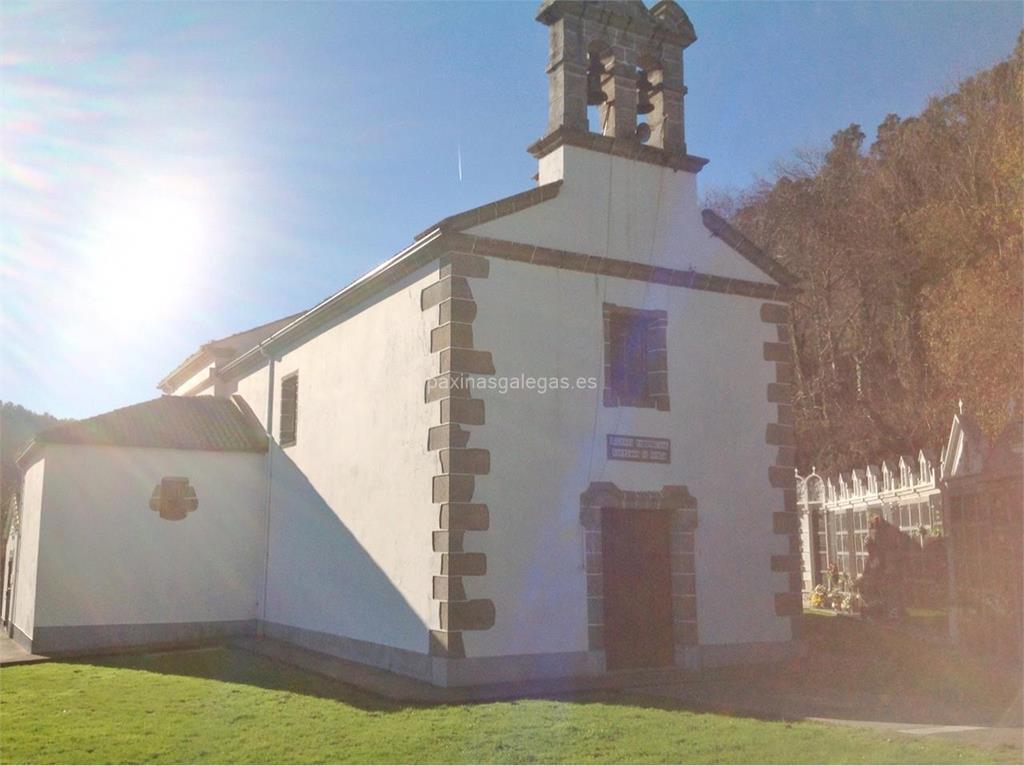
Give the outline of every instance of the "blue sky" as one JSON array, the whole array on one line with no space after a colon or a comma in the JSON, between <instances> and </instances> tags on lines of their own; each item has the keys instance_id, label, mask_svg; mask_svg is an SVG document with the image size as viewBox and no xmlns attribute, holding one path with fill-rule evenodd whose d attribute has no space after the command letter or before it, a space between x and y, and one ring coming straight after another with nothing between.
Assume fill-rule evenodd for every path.
<instances>
[{"instance_id":1,"label":"blue sky","mask_svg":"<svg viewBox=\"0 0 1024 766\"><path fill-rule=\"evenodd\" d=\"M529 188L536 164L524 148L542 135L546 114L546 31L534 18L535 2L303 3L4 3L0 7L0 113L2 120L0 243L2 362L0 398L63 416L81 417L156 396L155 383L202 342L309 307L408 244L415 233L448 214ZM699 37L686 56L688 146L712 161L700 175L701 188L744 188L796 150L823 146L835 130L857 121L870 137L886 113L916 114L929 98L1009 54L1023 22L1020 3L684 2ZM463 179L458 176L457 154L461 146Z\"/></svg>"}]
</instances>

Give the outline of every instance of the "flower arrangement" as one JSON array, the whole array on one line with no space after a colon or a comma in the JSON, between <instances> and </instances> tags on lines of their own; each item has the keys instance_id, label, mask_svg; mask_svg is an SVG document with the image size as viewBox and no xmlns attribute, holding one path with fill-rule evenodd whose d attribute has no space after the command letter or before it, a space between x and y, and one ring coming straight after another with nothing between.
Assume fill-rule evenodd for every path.
<instances>
[{"instance_id":1,"label":"flower arrangement","mask_svg":"<svg viewBox=\"0 0 1024 766\"><path fill-rule=\"evenodd\" d=\"M827 608L828 599L828 595L827 591L823 585L817 585L811 594L810 603L811 608Z\"/></svg>"},{"instance_id":2,"label":"flower arrangement","mask_svg":"<svg viewBox=\"0 0 1024 766\"><path fill-rule=\"evenodd\" d=\"M837 611L852 611L855 595L842 587L848 580L845 575L839 574L833 579L837 587L827 587L821 584L815 587L810 598L810 604L811 608L830 609Z\"/></svg>"}]
</instances>

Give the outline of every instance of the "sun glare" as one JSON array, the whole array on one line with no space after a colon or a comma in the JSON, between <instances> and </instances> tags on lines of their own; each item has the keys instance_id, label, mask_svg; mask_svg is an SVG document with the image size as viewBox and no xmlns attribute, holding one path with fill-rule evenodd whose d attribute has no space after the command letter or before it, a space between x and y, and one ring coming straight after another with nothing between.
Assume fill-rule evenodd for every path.
<instances>
[{"instance_id":1,"label":"sun glare","mask_svg":"<svg viewBox=\"0 0 1024 766\"><path fill-rule=\"evenodd\" d=\"M161 177L142 184L99 212L93 239L86 255L85 289L97 311L109 321L148 325L190 308L190 292L200 281L209 231L209 208L198 183L188 179Z\"/></svg>"}]
</instances>

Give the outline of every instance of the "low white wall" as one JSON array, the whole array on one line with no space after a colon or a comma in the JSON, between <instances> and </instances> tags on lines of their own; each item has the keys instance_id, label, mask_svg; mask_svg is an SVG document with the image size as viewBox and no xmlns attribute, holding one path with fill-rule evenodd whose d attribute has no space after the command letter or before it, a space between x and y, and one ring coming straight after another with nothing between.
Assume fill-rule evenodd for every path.
<instances>
[{"instance_id":1,"label":"low white wall","mask_svg":"<svg viewBox=\"0 0 1024 766\"><path fill-rule=\"evenodd\" d=\"M261 580L264 523L263 454L68 445L46 445L45 499L42 505L35 621L35 626L77 626L255 620ZM153 488L166 476L186 476L198 495L199 507L182 521L167 521L148 507Z\"/></svg>"},{"instance_id":2,"label":"low white wall","mask_svg":"<svg viewBox=\"0 0 1024 766\"><path fill-rule=\"evenodd\" d=\"M437 374L436 361L429 352L429 332L437 323L437 309L424 313L420 307L420 291L438 279L436 261L375 298L369 305L340 319L274 363L274 437L280 436L280 379L294 372L299 372L297 445L283 449L273 446L268 621L423 653L428 649L428 627L436 627L436 608L431 599L433 560L431 533L437 526L437 508L431 502L432 477L438 472L437 455L426 452L428 428L437 423L437 404L423 404L425 379ZM265 366L239 381L237 389L265 425L269 368Z\"/></svg>"},{"instance_id":3,"label":"low white wall","mask_svg":"<svg viewBox=\"0 0 1024 766\"><path fill-rule=\"evenodd\" d=\"M36 621L36 600L38 573L38 561L40 545L40 520L44 494L44 479L46 475L46 460L40 458L25 471L20 510L20 530L16 554L17 569L15 574L12 615L11 620L15 627L27 637L32 638Z\"/></svg>"}]
</instances>

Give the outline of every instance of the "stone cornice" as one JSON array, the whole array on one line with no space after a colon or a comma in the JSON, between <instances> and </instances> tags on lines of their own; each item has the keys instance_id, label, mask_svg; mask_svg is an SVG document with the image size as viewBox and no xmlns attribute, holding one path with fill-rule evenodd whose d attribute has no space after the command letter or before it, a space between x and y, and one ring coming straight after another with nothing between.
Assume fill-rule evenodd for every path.
<instances>
[{"instance_id":1,"label":"stone cornice","mask_svg":"<svg viewBox=\"0 0 1024 766\"><path fill-rule=\"evenodd\" d=\"M706 274L692 270L681 270L471 235L462 232L436 229L388 261L336 293L267 339L230 362L217 372L224 378L237 379L260 365L264 359L261 349L268 354L277 353L298 338L306 338L319 327L331 321L448 252L455 251L577 271L732 295L784 302L792 301L800 292L797 288ZM557 193L553 183L530 192Z\"/></svg>"},{"instance_id":2,"label":"stone cornice","mask_svg":"<svg viewBox=\"0 0 1024 766\"><path fill-rule=\"evenodd\" d=\"M443 237L450 248L458 251L551 267L698 290L784 302L793 300L799 292L796 288L708 274L691 270L683 270L640 263L460 233L451 233Z\"/></svg>"},{"instance_id":3,"label":"stone cornice","mask_svg":"<svg viewBox=\"0 0 1024 766\"><path fill-rule=\"evenodd\" d=\"M538 159L565 145L573 146L672 169L695 173L699 172L710 160L692 155L675 153L642 143L635 139L616 138L596 133L571 129L561 126L527 148L530 154Z\"/></svg>"},{"instance_id":4,"label":"stone cornice","mask_svg":"<svg viewBox=\"0 0 1024 766\"><path fill-rule=\"evenodd\" d=\"M584 2L580 0L543 0L536 19L548 26L567 16L591 20L603 26L617 29L677 45L685 49L697 39L692 24L684 12L673 2L661 1L649 10L644 3L633 0L620 0L616 2Z\"/></svg>"},{"instance_id":5,"label":"stone cornice","mask_svg":"<svg viewBox=\"0 0 1024 766\"><path fill-rule=\"evenodd\" d=\"M783 285L792 286L800 280L787 269L757 246L723 218L710 209L706 209L701 212L705 227L724 242L758 268Z\"/></svg>"},{"instance_id":6,"label":"stone cornice","mask_svg":"<svg viewBox=\"0 0 1024 766\"><path fill-rule=\"evenodd\" d=\"M449 216L421 232L414 238L417 242L438 230L443 232L458 231L498 219L552 199L558 195L563 182L558 180L496 201Z\"/></svg>"}]
</instances>

